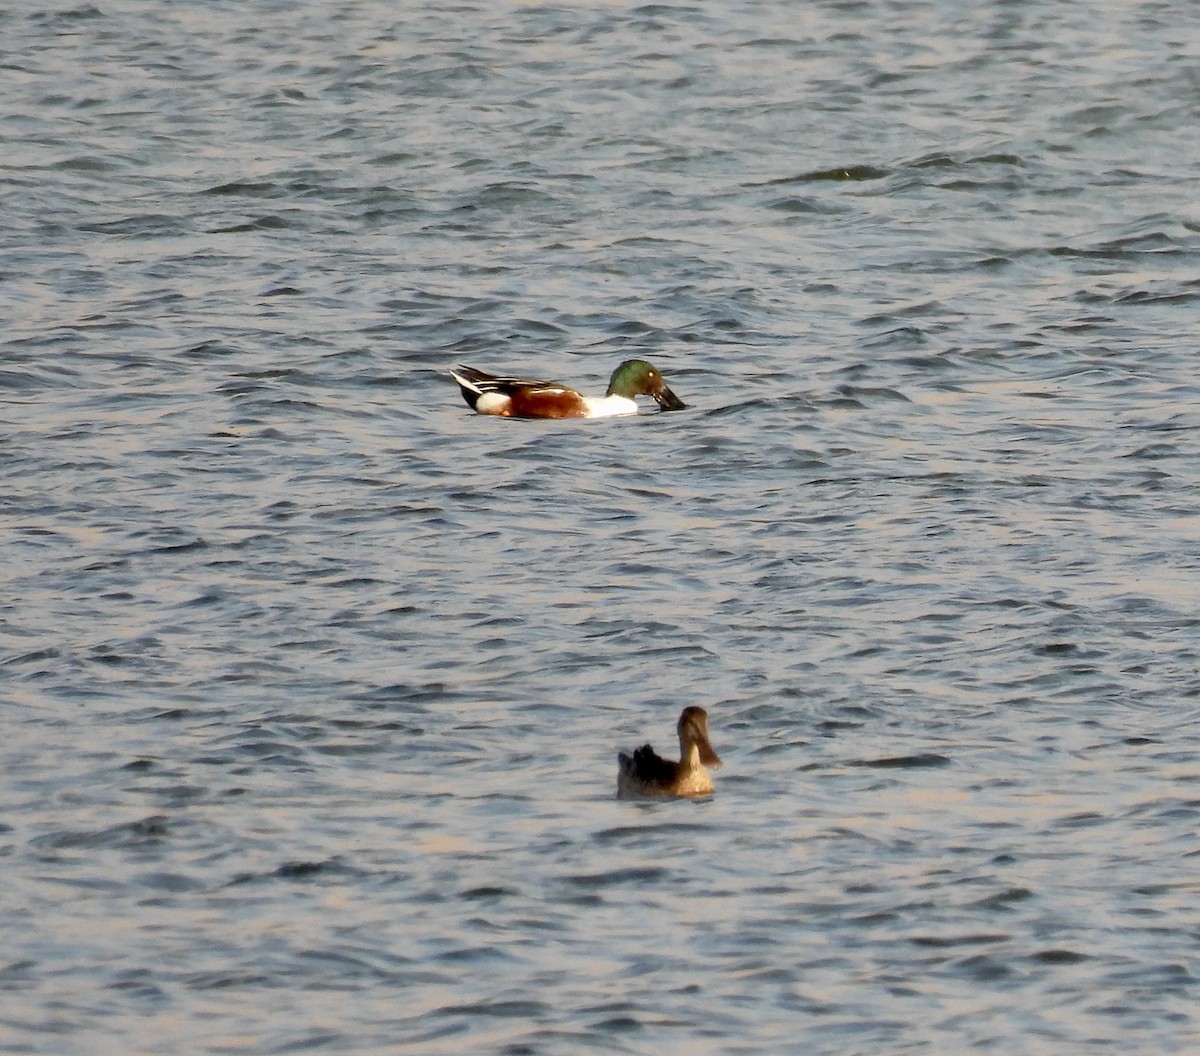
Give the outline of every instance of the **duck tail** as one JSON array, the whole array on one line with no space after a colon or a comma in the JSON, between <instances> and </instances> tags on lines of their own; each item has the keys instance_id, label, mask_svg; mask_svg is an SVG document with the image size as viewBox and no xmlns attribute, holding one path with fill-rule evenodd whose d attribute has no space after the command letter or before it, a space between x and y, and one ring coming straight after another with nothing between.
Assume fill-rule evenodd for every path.
<instances>
[{"instance_id":1,"label":"duck tail","mask_svg":"<svg viewBox=\"0 0 1200 1056\"><path fill-rule=\"evenodd\" d=\"M455 369L450 371L451 376L459 386L462 396L469 407L474 410L479 399L483 393L480 383L489 376L471 367L460 365Z\"/></svg>"}]
</instances>

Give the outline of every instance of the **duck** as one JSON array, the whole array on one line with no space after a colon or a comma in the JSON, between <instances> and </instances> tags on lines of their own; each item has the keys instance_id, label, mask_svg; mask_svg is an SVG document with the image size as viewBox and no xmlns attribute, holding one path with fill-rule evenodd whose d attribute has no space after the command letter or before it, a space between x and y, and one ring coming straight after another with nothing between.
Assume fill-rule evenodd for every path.
<instances>
[{"instance_id":1,"label":"duck","mask_svg":"<svg viewBox=\"0 0 1200 1056\"><path fill-rule=\"evenodd\" d=\"M590 397L555 381L543 381L497 376L471 367L460 365L449 373L459 386L465 401L477 413L508 417L553 419L609 417L638 414L637 395L650 395L663 411L684 409L687 405L673 393L655 367L645 360L631 359L621 363L612 373L606 395L602 397Z\"/></svg>"},{"instance_id":2,"label":"duck","mask_svg":"<svg viewBox=\"0 0 1200 1056\"><path fill-rule=\"evenodd\" d=\"M681 758L676 762L661 758L649 744L635 750L631 756L623 752L618 753L618 798L670 797L691 797L712 794L714 786L707 767L718 768L723 764L708 740L708 713L699 706L690 706L683 709L677 724Z\"/></svg>"}]
</instances>

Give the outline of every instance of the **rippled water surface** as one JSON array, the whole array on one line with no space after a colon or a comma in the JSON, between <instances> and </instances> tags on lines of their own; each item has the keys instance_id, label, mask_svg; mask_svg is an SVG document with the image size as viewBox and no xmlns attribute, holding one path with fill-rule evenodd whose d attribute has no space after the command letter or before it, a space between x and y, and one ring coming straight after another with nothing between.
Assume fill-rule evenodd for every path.
<instances>
[{"instance_id":1,"label":"rippled water surface","mask_svg":"<svg viewBox=\"0 0 1200 1056\"><path fill-rule=\"evenodd\" d=\"M11 4L0 16L0 373L4 741L0 748L0 1051L17 1053L854 1053L1161 1054L1200 1051L1200 421L1196 331L1200 302L1200 8L1191 3L754 1L742 4L253 2ZM602 387L616 362L636 354L657 364L688 410L595 422L520 422L471 415L445 372L455 362ZM650 741L666 752L682 705L704 705L724 764L711 799L643 804L615 801L615 750Z\"/></svg>"}]
</instances>

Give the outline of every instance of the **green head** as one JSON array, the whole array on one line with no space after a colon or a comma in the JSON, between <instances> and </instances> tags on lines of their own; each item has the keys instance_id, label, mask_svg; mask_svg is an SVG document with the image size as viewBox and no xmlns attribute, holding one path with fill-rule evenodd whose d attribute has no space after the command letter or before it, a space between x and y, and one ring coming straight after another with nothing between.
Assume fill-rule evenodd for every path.
<instances>
[{"instance_id":1,"label":"green head","mask_svg":"<svg viewBox=\"0 0 1200 1056\"><path fill-rule=\"evenodd\" d=\"M686 405L671 391L658 371L649 363L643 360L633 359L621 363L612 374L607 393L610 396L616 395L631 399L639 395L650 395L663 410L674 410L683 409Z\"/></svg>"}]
</instances>

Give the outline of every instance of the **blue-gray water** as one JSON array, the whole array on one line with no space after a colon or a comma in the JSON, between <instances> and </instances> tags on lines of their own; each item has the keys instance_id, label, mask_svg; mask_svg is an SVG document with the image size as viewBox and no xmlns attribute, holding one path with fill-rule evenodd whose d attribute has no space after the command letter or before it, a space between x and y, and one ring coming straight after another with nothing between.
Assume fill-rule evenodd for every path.
<instances>
[{"instance_id":1,"label":"blue-gray water","mask_svg":"<svg viewBox=\"0 0 1200 1056\"><path fill-rule=\"evenodd\" d=\"M0 15L0 349L1 421L0 1051L44 1054L505 1053L1174 1054L1200 1049L1200 383L1197 378L1200 295L1200 6L1193 3L760 1L738 4L96 1L10 5ZM597 423L530 423L471 416L445 372L453 363L560 378L598 392L618 360L651 358L689 409ZM650 741L665 752L682 705L704 705L724 764L713 799L640 805L615 801L615 750Z\"/></svg>"}]
</instances>

